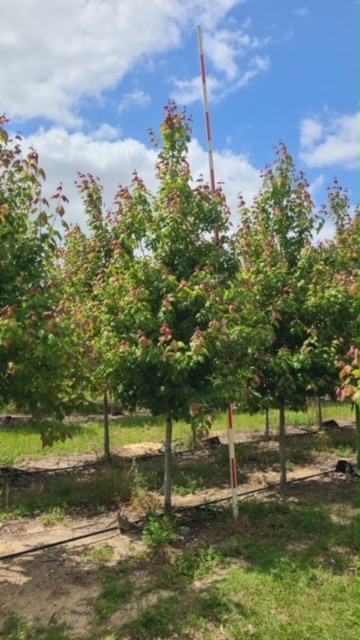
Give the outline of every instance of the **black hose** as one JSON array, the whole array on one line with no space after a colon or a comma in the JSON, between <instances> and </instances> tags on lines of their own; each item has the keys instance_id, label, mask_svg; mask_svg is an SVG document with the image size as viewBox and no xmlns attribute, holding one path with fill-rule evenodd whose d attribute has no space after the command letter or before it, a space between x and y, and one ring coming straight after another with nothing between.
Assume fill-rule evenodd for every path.
<instances>
[{"instance_id":1,"label":"black hose","mask_svg":"<svg viewBox=\"0 0 360 640\"><path fill-rule=\"evenodd\" d=\"M12 559L42 550L58 546L105 533L113 531L119 531L119 526L115 526L99 530L91 533L46 544L10 554L4 556L0 556L0 561ZM194 509L198 509L210 505L231 500L231 497L227 496L227 497L195 505L184 507L179 507L174 509L175 513ZM281 485L277 484L270 487L265 487L237 494L239 499L240 498L257 493L274 490ZM308 476L289 480L288 484L328 474L334 470L332 469ZM137 520L134 524L138 524L143 520Z\"/></svg>"},{"instance_id":2,"label":"black hose","mask_svg":"<svg viewBox=\"0 0 360 640\"><path fill-rule=\"evenodd\" d=\"M70 470L75 470L100 466L103 462L101 461L84 463L84 464L61 468L35 469L30 470L18 468L10 468L10 473L3 474L0 466L0 479L5 478L11 478L13 473L15 475L32 475L52 473L65 473ZM134 456L122 456L125 461L132 460L137 461L164 457L163 453L159 451L157 453ZM259 438L251 441L235 443L236 446L250 446L264 442L263 438ZM194 453L199 451L199 449L189 449L191 450L172 451L172 455L178 456L182 456L186 454ZM286 437L300 437L304 435L314 435L318 432L310 432L310 431L305 434L286 434ZM217 450L217 448L208 447L207 451ZM220 446L228 446L222 442Z\"/></svg>"},{"instance_id":3,"label":"black hose","mask_svg":"<svg viewBox=\"0 0 360 640\"><path fill-rule=\"evenodd\" d=\"M55 473L63 473L75 469L81 469L89 467L94 467L100 464L99 462L90 462L80 465L76 465L68 467L59 468L29 469L25 469L14 467L5 467L10 470L8 473L4 473L2 468L0 466L0 479L5 478L10 478L18 476L27 476L40 474Z\"/></svg>"},{"instance_id":4,"label":"black hose","mask_svg":"<svg viewBox=\"0 0 360 640\"><path fill-rule=\"evenodd\" d=\"M18 557L39 551L55 547L63 544L67 544L71 542L90 537L98 535L104 533L114 531L119 531L119 526L114 526L93 532L88 534L84 534L76 537L70 538L55 542L42 545L28 549L23 551L17 552L3 556L0 556L0 560L12 559Z\"/></svg>"},{"instance_id":5,"label":"black hose","mask_svg":"<svg viewBox=\"0 0 360 640\"><path fill-rule=\"evenodd\" d=\"M221 502L229 501L232 499L229 495L227 497L211 501L208 501L200 504L187 507L180 507L175 509L174 512L185 511L189 509L201 508L205 508L209 505L215 504ZM237 494L237 497L240 498L245 497L249 495L268 491L272 491L280 487L280 483L273 485ZM293 479L288 481L287 484L308 479L325 475L333 471L332 469L326 471L315 474L308 476Z\"/></svg>"}]
</instances>

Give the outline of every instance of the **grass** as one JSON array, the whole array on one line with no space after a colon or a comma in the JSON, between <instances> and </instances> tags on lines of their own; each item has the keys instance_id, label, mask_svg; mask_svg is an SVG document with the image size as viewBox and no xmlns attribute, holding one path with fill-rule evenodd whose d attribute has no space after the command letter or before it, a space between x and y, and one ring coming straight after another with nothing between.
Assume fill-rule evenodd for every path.
<instances>
[{"instance_id":1,"label":"grass","mask_svg":"<svg viewBox=\"0 0 360 640\"><path fill-rule=\"evenodd\" d=\"M52 447L42 448L40 436L40 428L32 424L23 424L14 426L2 427L0 431L0 465L13 465L27 458L37 459L53 455L64 455L80 453L97 455L101 457L103 453L103 427L101 421L84 424L69 422L66 429L73 434L73 440L68 439L64 442L58 442ZM147 416L122 417L111 422L111 445L113 449L126 445L142 442L160 442L164 440L165 428L164 419ZM234 413L234 430L241 432L261 432L264 428L264 416L260 414L251 415L247 414ZM330 403L324 403L323 420L330 418L353 419L350 404ZM308 426L317 424L316 406L310 406L307 412L287 412L287 423ZM183 422L174 423L174 440L183 441L186 448L191 444L191 428ZM227 432L227 419L226 414L219 414L213 427L215 433ZM272 428L276 428L278 423L277 411L270 411L270 424Z\"/></svg>"},{"instance_id":2,"label":"grass","mask_svg":"<svg viewBox=\"0 0 360 640\"><path fill-rule=\"evenodd\" d=\"M9 618L0 632L0 636L1 640L73 640L71 636L65 631L64 625L54 625L43 627L39 627L35 628L20 616L16 614L12 614Z\"/></svg>"},{"instance_id":3,"label":"grass","mask_svg":"<svg viewBox=\"0 0 360 640\"><path fill-rule=\"evenodd\" d=\"M89 551L83 556L86 558L95 561L99 563L105 564L109 563L113 559L114 553L114 549L108 545L103 547L97 548Z\"/></svg>"},{"instance_id":4,"label":"grass","mask_svg":"<svg viewBox=\"0 0 360 640\"><path fill-rule=\"evenodd\" d=\"M15 615L11 616L0 633L1 640L154 640L176 638L180 640L246 640L249 636L261 640L358 640L358 580L352 569L357 557L358 539L358 523L352 507L355 485L346 485L348 494L343 504L335 505L328 485L324 485L323 501L315 506L304 499L285 501L276 497L265 502L254 499L244 500L239 505L239 520L235 523L228 508L212 509L211 514L204 511L200 517L205 528L200 528L192 543L180 547L176 544L158 559L129 560L103 573L101 592L94 605L93 629L89 634L74 637L61 626L36 627ZM112 615L124 606L132 606L131 621L112 625Z\"/></svg>"},{"instance_id":5,"label":"grass","mask_svg":"<svg viewBox=\"0 0 360 640\"><path fill-rule=\"evenodd\" d=\"M58 523L66 525L69 523L69 519L66 514L64 506L58 506L52 508L50 512L42 516L42 522L44 526L50 527Z\"/></svg>"},{"instance_id":6,"label":"grass","mask_svg":"<svg viewBox=\"0 0 360 640\"><path fill-rule=\"evenodd\" d=\"M119 503L128 500L131 496L133 486L129 471L123 464L108 467L101 466L92 471L84 472L80 475L76 473L61 474L47 478L43 480L38 477L33 478L27 486L22 486L21 491L14 485L7 484L0 494L0 521L4 521L21 516L31 516L43 514L43 522L47 527L57 522L66 523L67 515L78 510L85 510L93 515L118 506Z\"/></svg>"},{"instance_id":7,"label":"grass","mask_svg":"<svg viewBox=\"0 0 360 640\"><path fill-rule=\"evenodd\" d=\"M355 640L358 636L357 593L357 578L348 571L356 553L358 538L356 518L347 513L346 524L332 521L330 506L315 507L305 503L296 505L277 500L264 503L254 500L241 502L239 520L232 535L230 521L221 513L216 528L224 528L221 542L212 547L195 543L165 565L159 567L152 588L170 591L168 596L159 598L156 603L141 609L137 619L124 626L117 637L144 640L176 637L180 639L245 639L251 635L260 640L329 640Z\"/></svg>"},{"instance_id":8,"label":"grass","mask_svg":"<svg viewBox=\"0 0 360 640\"><path fill-rule=\"evenodd\" d=\"M58 522L67 523L67 516L81 512L93 515L100 514L117 507L141 492L148 496L150 492L163 492L164 472L164 462L162 458L133 461L131 465L120 458L114 457L112 466L100 464L93 468L82 469L81 474L75 470L44 478L35 475L27 484L18 485L7 480L0 487L0 521L4 522L16 517L42 515L45 526L50 526ZM179 458L173 458L172 470L173 493L182 496L199 493L207 489L228 486L229 463L227 447L221 447L209 458L190 460ZM331 430L320 437L303 436L300 445L298 440L289 443L287 449L287 468L289 472L294 471L297 465L304 465L316 460L321 453L335 454L341 458L352 458L355 452L355 431L351 429ZM239 469L238 478L240 483L245 482L256 472L267 473L274 465L278 466L278 448L265 447L259 448L254 443L246 443L236 446L236 457Z\"/></svg>"},{"instance_id":9,"label":"grass","mask_svg":"<svg viewBox=\"0 0 360 640\"><path fill-rule=\"evenodd\" d=\"M94 469L89 469L80 474L75 471L48 477L44 480L36 476L26 485L18 486L9 482L0 490L0 521L4 522L17 517L42 515L42 521L45 526L51 526L56 523L68 524L68 515L82 511L92 515L116 508L122 503L126 502L140 490L162 492L164 479L164 461L155 459L144 464L136 461L130 466L118 459L111 467L100 465ZM207 486L214 486L218 483L225 483L228 479L228 457L224 451L213 460L177 462L173 460L173 494L186 495L203 490Z\"/></svg>"},{"instance_id":10,"label":"grass","mask_svg":"<svg viewBox=\"0 0 360 640\"><path fill-rule=\"evenodd\" d=\"M95 605L96 615L92 624L99 625L110 619L113 614L124 604L130 600L133 594L134 589L134 585L129 577L118 576L116 573L107 572L103 577L102 582L102 591Z\"/></svg>"},{"instance_id":11,"label":"grass","mask_svg":"<svg viewBox=\"0 0 360 640\"><path fill-rule=\"evenodd\" d=\"M62 625L37 626L16 614L10 615L0 632L0 640L212 640L327 640L358 640L358 532L356 482L344 482L340 490L324 481L321 491L315 481L304 486L290 484L288 498L248 499L239 502L239 520L233 522L230 509L211 507L180 516L179 522L149 517L144 539L150 552L134 554L115 565L113 548L105 546L88 552L83 559L97 562L94 580L101 580L101 594L89 606L90 631L76 636ZM0 519L7 520L14 516L42 514L42 521L47 527L59 522L66 524L70 513L102 513L129 499L135 490L161 490L163 482L163 459L154 459L129 465L115 458L113 466L66 473L44 479L38 475L28 486L5 483L0 498ZM228 483L228 448L222 446L212 457L198 460L174 459L173 478L174 490L181 495ZM39 456L63 452L70 446L73 453L83 453L90 444L99 455L102 444L102 428L100 424L74 425L74 441L56 445L45 453L41 451L38 432L26 433L25 426L0 431L1 446L8 457L16 445L19 459L36 455L28 444L34 438ZM298 439L288 445L288 469L307 464L320 453L335 453L340 457L350 458L355 450L354 430L328 430L322 437ZM144 441L162 441L163 422L142 416L112 423L113 445ZM258 448L252 443L236 447L237 460L244 478L256 471L265 471L278 461L278 452L270 447ZM237 430L263 430L263 416L235 416ZM325 406L324 418L353 418L348 406ZM175 438L186 440L188 427L178 424ZM213 430L226 432L226 417L221 415ZM307 426L313 418L309 415L296 416ZM291 413L287 422L295 422ZM125 613L115 618L117 611Z\"/></svg>"}]
</instances>

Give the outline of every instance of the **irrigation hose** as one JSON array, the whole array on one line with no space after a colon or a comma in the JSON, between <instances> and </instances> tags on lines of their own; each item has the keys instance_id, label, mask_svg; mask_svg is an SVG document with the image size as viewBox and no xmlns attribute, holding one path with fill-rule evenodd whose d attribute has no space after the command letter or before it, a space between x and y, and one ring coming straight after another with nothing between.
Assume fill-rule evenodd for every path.
<instances>
[{"instance_id":1,"label":"irrigation hose","mask_svg":"<svg viewBox=\"0 0 360 640\"><path fill-rule=\"evenodd\" d=\"M209 504L210 505L231 500L231 497L227 496L227 497L211 501L208 501L200 504L187 507L180 507L173 510L176 512L185 511L189 509L202 508L202 507L206 508ZM276 483L278 484L271 485L257 489L237 494L238 498L242 498L246 496L263 492L272 491L280 487L280 483ZM299 481L321 476L325 475L334 471L332 468L328 470L311 475L293 479L288 481L287 484L293 483Z\"/></svg>"},{"instance_id":2,"label":"irrigation hose","mask_svg":"<svg viewBox=\"0 0 360 640\"><path fill-rule=\"evenodd\" d=\"M90 537L98 535L102 533L113 531L119 531L118 525L101 530L98 530L94 532L71 538L66 539L59 541L42 545L24 550L19 552L14 553L3 556L0 556L0 560L12 559L18 557L39 551L55 547L63 544L67 544L71 542Z\"/></svg>"},{"instance_id":3,"label":"irrigation hose","mask_svg":"<svg viewBox=\"0 0 360 640\"><path fill-rule=\"evenodd\" d=\"M98 530L94 532L42 545L2 556L0 556L0 561L12 559L47 549L66 544L105 533L119 530L119 526L114 526ZM227 496L227 497L211 501L185 507L179 507L174 509L174 513L195 509L204 508L210 505L231 500L231 496ZM237 494L239 499L254 494L268 491L272 491L280 487L280 483L273 485ZM303 477L290 480L287 484L301 481L325 475L334 471L333 468L325 471ZM140 523L141 520L134 522L135 525Z\"/></svg>"},{"instance_id":4,"label":"irrigation hose","mask_svg":"<svg viewBox=\"0 0 360 640\"><path fill-rule=\"evenodd\" d=\"M80 470L86 468L99 467L104 464L101 460L98 461L85 463L80 465L74 465L72 466L59 468L59 467L54 468L34 469L10 468L10 473L3 474L0 466L0 479L12 479L12 476L20 475L29 476L38 474L57 473L65 473L71 470ZM165 456L160 450L157 453L134 456L120 456L126 461L138 461L156 458L161 458ZM235 445L248 446L264 442L263 438L258 438L248 442L235 443ZM181 456L199 451L199 449L189 449L191 450L172 451L172 455ZM316 435L318 432L306 431L306 433L290 434L286 434L286 437L300 437L306 435ZM218 449L209 447L207 451L213 451ZM222 442L220 446L227 446Z\"/></svg>"}]
</instances>

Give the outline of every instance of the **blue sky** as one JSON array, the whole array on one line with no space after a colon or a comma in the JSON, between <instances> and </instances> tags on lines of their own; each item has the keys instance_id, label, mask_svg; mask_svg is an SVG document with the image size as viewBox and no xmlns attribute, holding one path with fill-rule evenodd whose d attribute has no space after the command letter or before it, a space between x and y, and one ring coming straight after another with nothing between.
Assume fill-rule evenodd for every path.
<instances>
[{"instance_id":1,"label":"blue sky","mask_svg":"<svg viewBox=\"0 0 360 640\"><path fill-rule=\"evenodd\" d=\"M0 110L12 118L12 128L23 132L25 146L32 144L38 149L52 188L61 180L70 199L67 220L82 222L81 208L73 186L77 170L98 174L104 183L106 204L110 206L117 183L127 184L135 167L151 188L155 188L154 175L155 152L148 144L148 126L157 130L162 118L162 107L169 98L175 98L179 105L185 104L193 118L194 139L190 147L190 164L195 175L208 172L196 25L201 24L203 31L215 155L215 177L222 182L236 223L237 192L242 191L249 203L260 185L259 171L273 159L273 145L283 138L299 167L306 170L317 205L323 203L326 186L336 175L349 190L353 204L358 202L359 97L358 78L358 2L353 0L86 0L12 0L2 8L2 35L0 41Z\"/></svg>"}]
</instances>

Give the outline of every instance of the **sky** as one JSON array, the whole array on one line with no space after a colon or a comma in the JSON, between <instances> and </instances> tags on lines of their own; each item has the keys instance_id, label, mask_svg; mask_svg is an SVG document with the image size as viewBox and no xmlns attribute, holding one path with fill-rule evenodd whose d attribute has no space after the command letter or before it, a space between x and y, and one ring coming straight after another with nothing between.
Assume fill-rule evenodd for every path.
<instances>
[{"instance_id":1,"label":"sky","mask_svg":"<svg viewBox=\"0 0 360 640\"><path fill-rule=\"evenodd\" d=\"M3 4L0 44L0 112L11 118L10 130L22 132L24 148L34 146L40 154L41 163L47 175L46 196L61 182L70 201L66 215L67 222L84 224L84 216L74 184L78 170L99 176L104 186L105 207L110 207L118 185L129 185L134 168L150 188L156 189L155 174L156 151L149 143L148 128L158 132L166 102L173 98L180 107L185 106L193 119L193 137L189 149L189 159L194 178L201 173L208 179L209 173L196 25L202 26L212 128L216 180L222 182L235 225L239 191L249 204L261 185L260 171L274 159L274 146L281 140L285 142L299 169L305 169L317 207L325 201L327 187L335 176L349 189L351 202L358 204L359 114L358 56L359 48L359 2L354 0L50 0L12 0ZM327 223L322 233L331 236L331 226Z\"/></svg>"}]
</instances>

